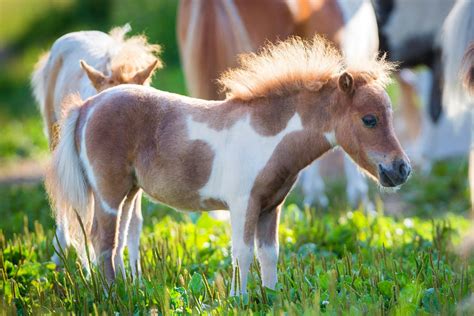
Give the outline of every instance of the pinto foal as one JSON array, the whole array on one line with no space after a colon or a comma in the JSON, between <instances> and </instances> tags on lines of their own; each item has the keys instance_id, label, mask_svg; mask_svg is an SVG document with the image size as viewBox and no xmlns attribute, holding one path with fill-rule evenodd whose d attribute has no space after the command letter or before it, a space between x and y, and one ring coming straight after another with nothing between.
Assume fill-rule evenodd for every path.
<instances>
[{"instance_id":1,"label":"pinto foal","mask_svg":"<svg viewBox=\"0 0 474 316\"><path fill-rule=\"evenodd\" d=\"M241 60L242 66L229 72L220 80L229 93L225 101L209 101L191 98L136 85L124 85L110 89L72 108L62 126L60 142L54 154L47 178L47 189L59 217L74 217L73 209L78 211L88 230L108 280L113 280L116 274L125 271L119 247L122 239L118 227L129 225L130 213L138 191L142 189L153 199L182 210L205 210L226 209L230 210L233 267L240 267L240 292L246 293L247 276L256 245L264 285L273 289L277 281L278 228L281 206L302 169L338 144L374 179L384 186L393 187L406 182L411 170L408 160L393 131L391 105L384 88L392 65L382 60L373 60L357 67L345 67L341 55L324 40L317 38L311 42L293 39L269 46L258 55L250 54ZM231 294L235 294L236 284L234 273Z\"/></svg>"},{"instance_id":2,"label":"pinto foal","mask_svg":"<svg viewBox=\"0 0 474 316\"><path fill-rule=\"evenodd\" d=\"M131 30L128 24L123 27L118 27L111 30L109 34L97 31L87 31L70 33L63 36L54 43L50 52L44 55L37 64L32 79L35 97L39 105L45 126L45 130L51 150L58 144L58 123L64 111L63 106L69 94L77 93L82 99L86 99L110 87L126 83L144 84L149 85L151 77L156 69L162 67L162 63L156 56L160 51L160 46L149 44L144 36L136 36L125 38L126 33ZM54 240L56 252L52 259L56 264L60 264L60 259L57 253L68 247L71 241L67 233L69 222L65 218L57 222L57 239ZM137 226L141 219L141 209L137 198L133 219ZM131 244L137 244L134 240Z\"/></svg>"}]
</instances>

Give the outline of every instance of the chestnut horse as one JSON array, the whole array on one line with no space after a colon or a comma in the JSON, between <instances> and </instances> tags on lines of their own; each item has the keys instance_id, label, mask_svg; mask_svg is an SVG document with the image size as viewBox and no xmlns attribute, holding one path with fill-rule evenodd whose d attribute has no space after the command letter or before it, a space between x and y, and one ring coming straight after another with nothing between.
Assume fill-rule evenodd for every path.
<instances>
[{"instance_id":1,"label":"chestnut horse","mask_svg":"<svg viewBox=\"0 0 474 316\"><path fill-rule=\"evenodd\" d=\"M109 87L125 83L143 84L148 85L155 69L162 67L162 63L156 56L160 51L160 46L149 44L144 36L136 36L125 38L126 33L132 29L128 24L123 27L114 28L109 34L97 31L88 31L69 33L56 40L50 52L44 55L37 64L32 79L35 97L39 105L45 126L45 131L52 150L58 142L58 123L64 110L63 105L67 95L71 93L78 93L82 99L86 99ZM58 225L56 233L55 246L56 252L52 259L56 264L60 264L59 251L68 247L70 241L67 231L68 222L65 217ZM136 222L141 221L140 201L138 199L133 218ZM132 235L140 235L139 231ZM139 241L131 241L132 245ZM132 248L138 249L138 245Z\"/></svg>"},{"instance_id":2,"label":"chestnut horse","mask_svg":"<svg viewBox=\"0 0 474 316\"><path fill-rule=\"evenodd\" d=\"M177 27L179 48L188 90L191 96L212 100L224 98L224 94L219 88L217 80L225 70L236 65L238 53L255 52L268 41L272 42L294 35L309 39L316 34L323 35L337 46L346 57L368 59L378 52L378 36L375 14L369 0L340 1L336 0L284 0L280 1L268 0L251 1L243 0L231 0L227 1L215 0L181 0L179 8ZM368 188L366 181L349 158L345 155L344 168L348 180L347 193L348 199L353 206L358 206L360 202L369 207ZM318 161L305 171L301 181L306 204L316 203L327 207L328 200L324 192L324 183L320 175ZM334 159L333 153L329 159Z\"/></svg>"},{"instance_id":3,"label":"chestnut horse","mask_svg":"<svg viewBox=\"0 0 474 316\"><path fill-rule=\"evenodd\" d=\"M124 265L120 249L122 231L118 227L130 220L130 213L141 189L153 199L181 210L203 210L226 209L230 210L233 267L240 269L240 289L236 289L236 272L233 278L231 294L245 293L249 268L253 259L255 242L261 267L264 287L275 288L277 280L278 228L281 206L296 180L300 171L326 152L338 145L372 178L387 187L397 187L407 180L411 170L410 164L393 131L390 100L384 89L394 65L382 60L375 59L357 63L348 62L325 40L317 38L310 42L294 38L275 44L270 44L257 55L253 54L242 57L241 66L224 74L220 81L228 94L224 101L210 101L182 96L136 85L123 85L106 90L82 103L76 102L61 126L61 137L46 178L47 189L58 218L75 216L74 209L81 216L108 280L112 282L117 274L124 273ZM71 236L77 236L78 227L70 227Z\"/></svg>"}]
</instances>

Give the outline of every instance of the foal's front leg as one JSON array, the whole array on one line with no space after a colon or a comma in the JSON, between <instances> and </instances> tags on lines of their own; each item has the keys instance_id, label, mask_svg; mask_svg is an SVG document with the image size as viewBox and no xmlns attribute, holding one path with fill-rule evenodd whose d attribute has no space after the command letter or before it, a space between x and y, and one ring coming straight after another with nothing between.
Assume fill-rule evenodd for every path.
<instances>
[{"instance_id":1,"label":"foal's front leg","mask_svg":"<svg viewBox=\"0 0 474 316\"><path fill-rule=\"evenodd\" d=\"M231 286L230 296L234 296L238 293L245 294L247 293L247 279L250 266L253 260L254 252L254 243L255 221L254 219L258 209L254 207L251 207L252 202L247 202L247 199L242 199L233 205L230 205L230 214L232 233L232 254L233 274ZM240 288L236 285L237 266L240 273Z\"/></svg>"},{"instance_id":2,"label":"foal's front leg","mask_svg":"<svg viewBox=\"0 0 474 316\"><path fill-rule=\"evenodd\" d=\"M281 205L270 211L263 213L259 216L256 229L256 238L258 259L260 264L263 286L267 287L274 290L277 282L277 265L279 252L278 229L281 207Z\"/></svg>"}]
</instances>

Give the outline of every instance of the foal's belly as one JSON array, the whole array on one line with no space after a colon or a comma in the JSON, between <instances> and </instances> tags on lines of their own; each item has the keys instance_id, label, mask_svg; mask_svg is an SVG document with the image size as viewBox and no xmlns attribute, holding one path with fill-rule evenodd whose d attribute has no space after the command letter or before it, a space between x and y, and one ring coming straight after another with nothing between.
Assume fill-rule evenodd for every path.
<instances>
[{"instance_id":1,"label":"foal's belly","mask_svg":"<svg viewBox=\"0 0 474 316\"><path fill-rule=\"evenodd\" d=\"M201 211L224 210L228 209L228 206L226 202L214 197L202 196L199 191L200 190L191 187L180 180L171 178L168 174L165 173L153 178L157 180L152 182L141 181L140 186L143 190L153 201L165 204L180 211Z\"/></svg>"}]
</instances>

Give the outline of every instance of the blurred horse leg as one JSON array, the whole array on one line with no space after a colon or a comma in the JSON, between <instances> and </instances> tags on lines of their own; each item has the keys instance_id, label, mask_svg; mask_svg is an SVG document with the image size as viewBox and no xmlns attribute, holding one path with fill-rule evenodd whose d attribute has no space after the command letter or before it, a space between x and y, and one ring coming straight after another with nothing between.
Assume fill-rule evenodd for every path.
<instances>
[{"instance_id":1,"label":"blurred horse leg","mask_svg":"<svg viewBox=\"0 0 474 316\"><path fill-rule=\"evenodd\" d=\"M320 173L320 161L315 161L303 171L301 180L301 185L304 197L304 204L308 206L314 205L315 202L320 206L327 207L329 203L328 199L325 193L325 186L324 182Z\"/></svg>"},{"instance_id":2,"label":"blurred horse leg","mask_svg":"<svg viewBox=\"0 0 474 316\"><path fill-rule=\"evenodd\" d=\"M56 231L55 235L53 238L53 243L54 251L55 251L51 259L57 266L61 265L61 259L59 254L66 253L67 250L70 245L70 242L67 233L68 229L68 225L67 220L65 217L63 220L57 228Z\"/></svg>"},{"instance_id":3,"label":"blurred horse leg","mask_svg":"<svg viewBox=\"0 0 474 316\"><path fill-rule=\"evenodd\" d=\"M351 160L347 154L344 154L344 168L346 176L347 181L346 192L348 200L350 204L353 208L357 208L361 204L368 212L375 211L375 207L368 197L368 186L367 181L362 173L358 169L354 162Z\"/></svg>"}]
</instances>

